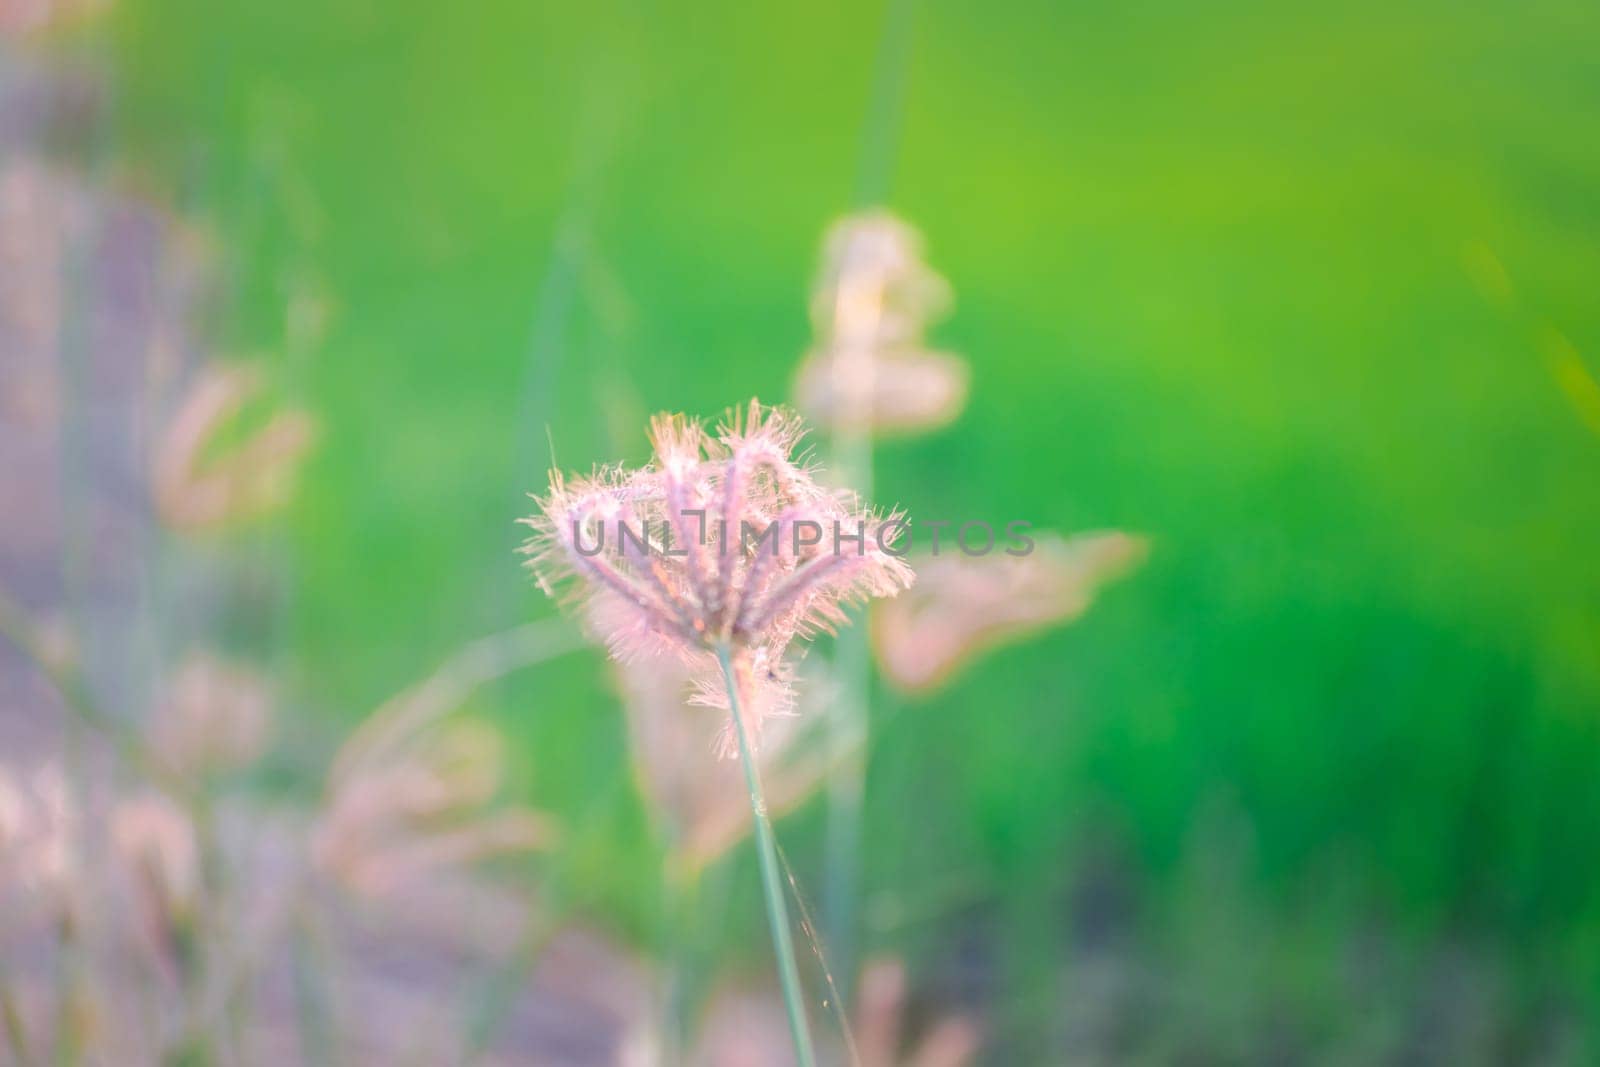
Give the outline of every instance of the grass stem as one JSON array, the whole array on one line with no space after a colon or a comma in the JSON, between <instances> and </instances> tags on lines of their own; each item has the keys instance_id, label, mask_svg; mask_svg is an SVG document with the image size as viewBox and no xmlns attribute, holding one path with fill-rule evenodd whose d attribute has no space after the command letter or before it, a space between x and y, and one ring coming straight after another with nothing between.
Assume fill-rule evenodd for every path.
<instances>
[{"instance_id":1,"label":"grass stem","mask_svg":"<svg viewBox=\"0 0 1600 1067\"><path fill-rule=\"evenodd\" d=\"M716 648L728 692L731 716L753 814L755 832L770 929L778 964L781 984L798 1067L814 1067L815 1061L806 1015L803 994L794 949L772 827L768 816L758 770L741 713L739 693L728 646L724 643Z\"/></svg>"}]
</instances>

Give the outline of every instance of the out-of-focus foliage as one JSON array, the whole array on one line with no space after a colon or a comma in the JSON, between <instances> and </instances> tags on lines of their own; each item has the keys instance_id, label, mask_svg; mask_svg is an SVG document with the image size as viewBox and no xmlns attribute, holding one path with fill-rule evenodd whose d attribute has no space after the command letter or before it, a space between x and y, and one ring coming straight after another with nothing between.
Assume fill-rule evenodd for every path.
<instances>
[{"instance_id":1,"label":"out-of-focus foliage","mask_svg":"<svg viewBox=\"0 0 1600 1067\"><path fill-rule=\"evenodd\" d=\"M811 337L805 294L824 225L850 206L863 158L894 158L890 207L919 227L957 302L928 340L969 360L968 407L946 430L881 448L874 495L921 518L1027 519L1046 529L1128 528L1150 535L1150 562L1106 593L1085 622L998 652L922 703L879 694L868 778L866 941L907 953L914 973L993 1008L986 1028L1009 1063L1063 1048L1171 1057L1174 1044L1216 1061L1396 1056L1454 1062L1579 1058L1600 970L1600 569L1600 404L1600 139L1594 138L1600 20L1587 3L1105 6L681 7L175 2L115 7L108 26L66 43L104 58L117 89L95 151L212 229L230 295L215 323L227 347L275 353L274 374L322 430L291 512L288 685L313 713L349 718L461 640L550 610L517 572L515 519L552 456L567 468L644 453L643 415L783 394ZM575 842L561 876L586 910L646 940L664 936L655 855L628 773L624 725L599 654L555 663L475 699L519 744L512 768ZM751 894L736 892L697 932L739 952L760 928ZM880 51L909 56L895 122L869 122ZM800 872L813 868L821 821L808 811L782 826Z\"/></svg>"}]
</instances>

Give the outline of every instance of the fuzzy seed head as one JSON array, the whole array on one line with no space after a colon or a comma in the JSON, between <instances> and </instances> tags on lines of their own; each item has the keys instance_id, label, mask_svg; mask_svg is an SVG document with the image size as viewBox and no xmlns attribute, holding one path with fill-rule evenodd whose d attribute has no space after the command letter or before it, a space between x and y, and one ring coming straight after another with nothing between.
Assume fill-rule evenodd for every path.
<instances>
[{"instance_id":1,"label":"fuzzy seed head","mask_svg":"<svg viewBox=\"0 0 1600 1067\"><path fill-rule=\"evenodd\" d=\"M537 515L522 521L534 531L524 550L545 591L565 590L619 662L673 656L698 672L703 702L728 706L713 651L724 644L732 650L747 727L756 735L762 719L788 709L792 699L787 655L822 630L831 632L847 621L848 605L897 593L911 584L914 573L894 549L901 516L875 514L850 493L824 488L799 450L805 427L792 413L755 402L734 411L712 431L681 415L659 415L649 424L654 460L643 468L601 467L588 478L568 480L556 471Z\"/></svg>"}]
</instances>

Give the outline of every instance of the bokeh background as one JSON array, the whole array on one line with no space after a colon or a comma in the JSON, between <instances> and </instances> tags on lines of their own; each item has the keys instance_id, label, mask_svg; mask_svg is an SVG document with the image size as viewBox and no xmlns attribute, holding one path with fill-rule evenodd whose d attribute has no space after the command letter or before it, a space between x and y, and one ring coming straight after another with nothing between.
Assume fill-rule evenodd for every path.
<instances>
[{"instance_id":1,"label":"bokeh background","mask_svg":"<svg viewBox=\"0 0 1600 1067\"><path fill-rule=\"evenodd\" d=\"M781 401L812 333L806 306L823 229L845 211L880 202L919 228L957 300L932 337L972 366L971 403L950 428L879 447L875 495L920 517L1027 518L1043 529L1124 528L1150 537L1150 559L1076 623L990 655L939 693L915 700L875 686L866 791L859 941L904 958L921 1011L957 1006L983 1020L986 1063L1582 1063L1595 1055L1600 998L1600 151L1600 17L1588 3L1089 4L550 5L284 0L271 4L124 1L5 45L9 79L46 66L85 77L87 103L70 94L38 150L178 216L211 270L194 329L215 352L259 358L280 397L317 415L320 441L284 514L243 541L260 583L219 627L225 645L266 656L302 737L343 729L472 638L557 612L520 569L517 526L548 467L645 458L644 417L663 408L711 415L752 396ZM683 921L662 906L661 853L633 782L615 688L600 653L586 650L478 690L467 709L510 737L512 793L561 819L564 844L537 872L573 915L647 954L689 939L713 971L761 976L769 965L749 849L725 861L726 904ZM820 889L824 811L810 803L778 827L799 880Z\"/></svg>"}]
</instances>

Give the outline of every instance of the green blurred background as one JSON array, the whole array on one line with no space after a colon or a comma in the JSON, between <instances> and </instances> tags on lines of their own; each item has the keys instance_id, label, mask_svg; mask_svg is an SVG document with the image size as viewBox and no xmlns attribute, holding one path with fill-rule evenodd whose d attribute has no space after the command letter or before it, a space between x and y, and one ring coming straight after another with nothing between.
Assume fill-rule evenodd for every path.
<instances>
[{"instance_id":1,"label":"green blurred background","mask_svg":"<svg viewBox=\"0 0 1600 1067\"><path fill-rule=\"evenodd\" d=\"M1152 560L1076 625L995 655L933 699L874 701L861 940L907 954L920 988L980 1007L996 1063L1057 1062L1099 1024L1129 1062L1585 1062L1600 989L1600 492L1600 136L1600 17L1589 3L662 5L170 0L121 4L98 34L117 86L110 153L211 232L225 285L215 331L228 351L266 354L292 397L320 413L325 435L289 522L293 583L280 635L305 713L350 722L470 637L554 610L518 569L515 526L552 457L567 469L645 454L643 416L661 408L709 415L752 395L781 400L809 335L805 298L825 224L873 193L923 232L958 302L933 339L972 361L971 406L950 430L881 447L876 495L921 517L1029 518L1042 528L1126 527L1152 537ZM617 703L597 652L541 668L479 696L475 709L513 732L523 788L574 828L557 872L583 913L649 946L668 940L649 826L631 787ZM701 936L761 966L753 864L738 859L732 911L706 916ZM780 827L802 879L819 878L823 814L814 804ZM327 331L306 344L286 308L326 308Z\"/></svg>"}]
</instances>

